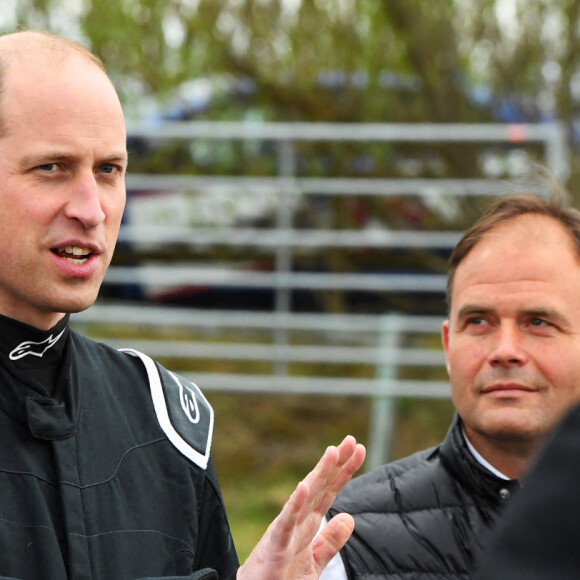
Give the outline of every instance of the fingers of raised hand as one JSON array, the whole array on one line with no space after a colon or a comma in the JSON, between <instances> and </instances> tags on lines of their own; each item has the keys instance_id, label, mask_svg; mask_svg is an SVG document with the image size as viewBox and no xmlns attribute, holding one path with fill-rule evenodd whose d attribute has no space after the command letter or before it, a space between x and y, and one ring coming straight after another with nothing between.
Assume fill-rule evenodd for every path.
<instances>
[{"instance_id":1,"label":"fingers of raised hand","mask_svg":"<svg viewBox=\"0 0 580 580\"><path fill-rule=\"evenodd\" d=\"M338 493L360 467L365 457L366 452L364 446L357 444L355 438L348 435L338 447L329 447L313 471L303 481L308 484L311 490L311 505L320 504L318 511L325 513Z\"/></svg>"},{"instance_id":2,"label":"fingers of raised hand","mask_svg":"<svg viewBox=\"0 0 580 580\"><path fill-rule=\"evenodd\" d=\"M298 526L313 514L320 518L328 511L337 494L348 481L363 462L365 455L365 450L363 446L356 443L355 437L347 436L339 446L329 446L315 467L297 487L284 506L280 514L270 526L270 548L274 550L283 549L292 541L292 536ZM320 522L314 518L302 531L301 543L316 532Z\"/></svg>"}]
</instances>

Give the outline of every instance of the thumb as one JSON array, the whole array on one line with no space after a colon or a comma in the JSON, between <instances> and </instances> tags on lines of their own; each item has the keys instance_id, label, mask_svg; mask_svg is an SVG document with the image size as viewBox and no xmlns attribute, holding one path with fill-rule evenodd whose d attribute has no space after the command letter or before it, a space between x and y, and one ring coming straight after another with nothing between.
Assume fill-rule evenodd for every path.
<instances>
[{"instance_id":1,"label":"thumb","mask_svg":"<svg viewBox=\"0 0 580 580\"><path fill-rule=\"evenodd\" d=\"M333 517L314 540L312 546L314 559L318 567L318 574L320 574L330 561L344 545L350 537L354 529L354 520L351 515L344 513L340 513Z\"/></svg>"}]
</instances>

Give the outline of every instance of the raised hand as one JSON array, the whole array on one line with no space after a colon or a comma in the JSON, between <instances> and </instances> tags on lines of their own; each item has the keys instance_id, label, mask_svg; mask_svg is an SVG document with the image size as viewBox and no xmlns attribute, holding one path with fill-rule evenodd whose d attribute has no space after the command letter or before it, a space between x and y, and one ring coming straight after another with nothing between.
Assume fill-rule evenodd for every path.
<instances>
[{"instance_id":1,"label":"raised hand","mask_svg":"<svg viewBox=\"0 0 580 580\"><path fill-rule=\"evenodd\" d=\"M349 538L354 528L354 521L349 514L337 514L325 527L320 534L316 536L323 518L339 492L361 465L365 457L365 448L351 436L347 436L338 447L332 446L328 448L313 470L298 485L278 516L271 524L244 564L238 571L237 580L311 580L318 579L323 569Z\"/></svg>"}]
</instances>

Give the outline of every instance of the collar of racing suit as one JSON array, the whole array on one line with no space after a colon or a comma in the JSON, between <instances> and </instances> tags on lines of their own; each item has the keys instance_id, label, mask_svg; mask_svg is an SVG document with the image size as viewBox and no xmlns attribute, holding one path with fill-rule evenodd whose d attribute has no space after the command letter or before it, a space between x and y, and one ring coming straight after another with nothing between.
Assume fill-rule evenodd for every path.
<instances>
[{"instance_id":1,"label":"collar of racing suit","mask_svg":"<svg viewBox=\"0 0 580 580\"><path fill-rule=\"evenodd\" d=\"M65 316L51 329L44 331L4 316L0 316L0 407L14 420L26 425L34 436L43 439L59 439L70 436L75 432L78 415L75 393L70 388L70 337L69 316Z\"/></svg>"}]
</instances>

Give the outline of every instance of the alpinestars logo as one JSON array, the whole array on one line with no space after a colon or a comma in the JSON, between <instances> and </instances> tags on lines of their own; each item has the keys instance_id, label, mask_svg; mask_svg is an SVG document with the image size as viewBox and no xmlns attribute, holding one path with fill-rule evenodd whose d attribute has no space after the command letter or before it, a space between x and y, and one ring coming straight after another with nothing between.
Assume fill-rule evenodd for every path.
<instances>
[{"instance_id":1,"label":"alpinestars logo","mask_svg":"<svg viewBox=\"0 0 580 580\"><path fill-rule=\"evenodd\" d=\"M26 341L21 343L9 353L9 358L12 360L17 360L29 355L41 357L45 354L45 352L55 345L66 330L65 328L56 336L51 334L48 338L41 342Z\"/></svg>"},{"instance_id":2,"label":"alpinestars logo","mask_svg":"<svg viewBox=\"0 0 580 580\"><path fill-rule=\"evenodd\" d=\"M183 386L180 381L177 381L179 385L180 395L180 400L182 408L189 421L194 424L199 422L200 418L200 415L195 392L187 386Z\"/></svg>"}]
</instances>

